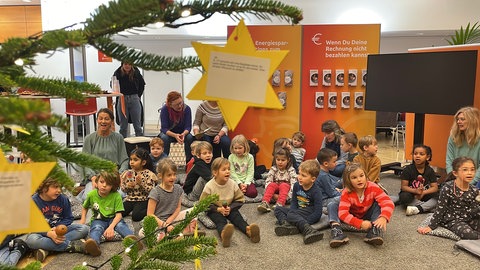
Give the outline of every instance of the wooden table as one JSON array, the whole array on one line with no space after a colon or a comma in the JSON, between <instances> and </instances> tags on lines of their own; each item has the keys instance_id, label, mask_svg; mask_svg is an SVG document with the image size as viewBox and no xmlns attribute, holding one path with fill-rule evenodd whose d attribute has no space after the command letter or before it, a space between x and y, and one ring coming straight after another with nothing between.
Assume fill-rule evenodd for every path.
<instances>
[{"instance_id":1,"label":"wooden table","mask_svg":"<svg viewBox=\"0 0 480 270\"><path fill-rule=\"evenodd\" d=\"M89 94L84 97L89 98L93 97L100 98L106 98L107 100L107 106L110 110L114 111L113 104L113 97L118 97L124 95L119 92L111 92L113 93L99 94ZM18 97L24 99L42 99L47 101L51 99L63 99L65 98L60 96L46 95L25 95L19 94Z\"/></svg>"}]
</instances>

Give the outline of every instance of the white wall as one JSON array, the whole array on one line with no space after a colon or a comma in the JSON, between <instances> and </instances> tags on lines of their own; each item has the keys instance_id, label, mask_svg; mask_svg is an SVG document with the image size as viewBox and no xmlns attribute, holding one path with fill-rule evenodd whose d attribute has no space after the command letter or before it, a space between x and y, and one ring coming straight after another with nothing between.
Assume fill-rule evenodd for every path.
<instances>
[{"instance_id":1,"label":"white wall","mask_svg":"<svg viewBox=\"0 0 480 270\"><path fill-rule=\"evenodd\" d=\"M377 23L382 23L381 53L407 52L411 48L448 45L444 39L448 34L452 33L451 29L456 29L470 21L474 22L478 20L478 10L480 10L480 0L461 0L457 1L439 0L424 0L420 1L408 0L373 0L365 1L345 0L329 1L307 0L298 1L288 0L282 0L283 3L294 5L304 10L302 24ZM216 15L211 19L196 25L174 29L148 30L148 33L127 38L117 37L118 42L150 52L166 56L182 56L182 48L191 47L191 40L213 40L217 42L225 42L227 25L232 25L236 23L226 16ZM158 120L158 110L165 100L168 92L172 90L184 91L189 92L193 82L186 82L184 90L182 73L176 72L167 73L163 72L145 71L144 76L147 84L144 99L146 124L156 124ZM105 0L91 0L87 1L71 0L42 0L42 13L44 30L55 29L83 21L90 15L99 4L109 2ZM65 58L68 62L68 54L57 53L51 58L39 57L40 66L34 69L41 70L40 74L54 76L63 76L66 70ZM115 62L107 67L104 63L97 63L93 57L87 61L87 70L95 70L94 74L87 74L88 81L97 83L108 90L108 83L112 73L119 62ZM286 23L274 19L272 22L255 20L253 15L248 17L247 24L282 24ZM187 104L197 107L194 103L187 100Z\"/></svg>"},{"instance_id":2,"label":"white wall","mask_svg":"<svg viewBox=\"0 0 480 270\"><path fill-rule=\"evenodd\" d=\"M455 1L449 0L367 0L363 1L353 0L322 1L318 0L281 0L280 2L298 7L303 10L303 17L302 24L340 24L363 23L382 23L382 32L399 31L422 31L458 29L461 25L465 25L469 22L475 22L479 20L478 13L480 9L480 0L459 0ZM56 29L84 21L102 3L108 4L108 0L90 0L86 1L76 0L41 0L44 30ZM221 26L236 24L227 15L215 15L210 19L200 24L183 27L179 29L170 29L150 30L153 34L168 35L180 35L226 37L226 29ZM250 15L246 20L246 24L273 24L286 23L272 18L272 22L266 21L261 21Z\"/></svg>"}]
</instances>

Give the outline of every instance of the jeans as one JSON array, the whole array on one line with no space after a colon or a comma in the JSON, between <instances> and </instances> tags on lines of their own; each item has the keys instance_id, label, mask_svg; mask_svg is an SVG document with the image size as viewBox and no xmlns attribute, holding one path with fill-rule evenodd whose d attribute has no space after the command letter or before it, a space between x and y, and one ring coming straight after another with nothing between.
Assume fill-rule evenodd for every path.
<instances>
[{"instance_id":1,"label":"jeans","mask_svg":"<svg viewBox=\"0 0 480 270\"><path fill-rule=\"evenodd\" d=\"M20 251L16 249L10 251L8 246L1 249L0 250L0 265L13 266L15 266L18 262L22 255Z\"/></svg>"},{"instance_id":2,"label":"jeans","mask_svg":"<svg viewBox=\"0 0 480 270\"><path fill-rule=\"evenodd\" d=\"M188 133L184 138L184 148L186 160L187 163L192 157L191 148L191 143L193 142L194 138L192 134ZM163 133L160 133L159 136L162 140L164 143L164 153L169 156L170 150L170 145L171 143L175 143L177 142L175 138L169 136Z\"/></svg>"},{"instance_id":3,"label":"jeans","mask_svg":"<svg viewBox=\"0 0 480 270\"><path fill-rule=\"evenodd\" d=\"M328 214L328 218L330 223L333 222L340 223L340 221L338 215L338 211L340 199L340 195L336 197L330 198L323 200L323 204L327 207Z\"/></svg>"},{"instance_id":4,"label":"jeans","mask_svg":"<svg viewBox=\"0 0 480 270\"><path fill-rule=\"evenodd\" d=\"M90 237L94 240L95 240L97 244L100 244L100 239L103 234L105 231L110 225L114 219L115 218L110 218L112 219L104 220L93 220L90 227ZM124 237L135 234L133 232L128 226L122 218L119 223L115 226L114 230L120 234L123 238Z\"/></svg>"},{"instance_id":5,"label":"jeans","mask_svg":"<svg viewBox=\"0 0 480 270\"><path fill-rule=\"evenodd\" d=\"M71 241L82 239L86 238L89 229L87 225L79 224L71 224L67 227L68 231L65 235L65 240L63 243L57 244L50 238L41 234L29 234L25 241L29 247L29 248L34 249L43 249L49 251L57 251L61 252L65 251Z\"/></svg>"},{"instance_id":6,"label":"jeans","mask_svg":"<svg viewBox=\"0 0 480 270\"><path fill-rule=\"evenodd\" d=\"M220 157L223 155L224 158L228 158L230 154L230 146L231 142L230 138L227 135L221 136L219 144L212 143L215 137L216 136L211 136L203 135L202 140L207 141L212 145L213 149L213 159Z\"/></svg>"},{"instance_id":7,"label":"jeans","mask_svg":"<svg viewBox=\"0 0 480 270\"><path fill-rule=\"evenodd\" d=\"M119 133L125 138L128 137L127 131L129 122L128 119L130 119L133 125L135 132L135 136L143 136L143 132L141 120L142 112L142 107L139 96L135 94L135 95L124 95L125 105L125 110L126 116L122 114L121 106L121 102L117 102L116 107L118 113L120 125L120 129Z\"/></svg>"},{"instance_id":8,"label":"jeans","mask_svg":"<svg viewBox=\"0 0 480 270\"><path fill-rule=\"evenodd\" d=\"M333 170L329 171L330 173L331 174L338 177L342 177L343 173L344 169L345 171L346 164L344 163L340 164L337 164L335 168ZM339 188L341 188L340 186Z\"/></svg>"},{"instance_id":9,"label":"jeans","mask_svg":"<svg viewBox=\"0 0 480 270\"><path fill-rule=\"evenodd\" d=\"M300 232L303 232L304 230L305 225L308 224L306 218L313 213L314 209L314 207L307 207L303 208L299 208L295 210L292 210L288 211L287 216L287 221L292 224L296 226ZM278 207L279 206L275 207L278 208Z\"/></svg>"},{"instance_id":10,"label":"jeans","mask_svg":"<svg viewBox=\"0 0 480 270\"><path fill-rule=\"evenodd\" d=\"M370 208L365 214L362 218L364 220L368 220L372 222L377 220L381 213L381 209L377 202L375 201Z\"/></svg>"}]
</instances>

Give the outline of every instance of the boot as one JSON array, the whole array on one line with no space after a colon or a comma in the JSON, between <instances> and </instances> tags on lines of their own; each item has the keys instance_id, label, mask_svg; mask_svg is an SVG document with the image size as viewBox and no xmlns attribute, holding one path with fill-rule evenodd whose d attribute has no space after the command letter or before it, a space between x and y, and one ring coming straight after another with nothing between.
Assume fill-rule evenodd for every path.
<instances>
[{"instance_id":1,"label":"boot","mask_svg":"<svg viewBox=\"0 0 480 270\"><path fill-rule=\"evenodd\" d=\"M336 248L348 243L349 239L343 232L340 226L341 225L336 225L332 227L331 232L331 238L330 243L329 243L331 248Z\"/></svg>"},{"instance_id":2,"label":"boot","mask_svg":"<svg viewBox=\"0 0 480 270\"><path fill-rule=\"evenodd\" d=\"M282 236L298 234L299 232L298 228L295 226L291 225L288 221L284 220L285 221L281 221L275 228L275 234L278 236Z\"/></svg>"},{"instance_id":3,"label":"boot","mask_svg":"<svg viewBox=\"0 0 480 270\"><path fill-rule=\"evenodd\" d=\"M260 230L258 225L254 223L252 223L252 224L246 227L246 233L249 237L253 243L258 243L260 240Z\"/></svg>"},{"instance_id":4,"label":"boot","mask_svg":"<svg viewBox=\"0 0 480 270\"><path fill-rule=\"evenodd\" d=\"M382 245L383 243L383 239L382 234L383 236L383 231L380 229L374 226L368 230L368 231L365 238L364 239L365 242L372 245Z\"/></svg>"},{"instance_id":5,"label":"boot","mask_svg":"<svg viewBox=\"0 0 480 270\"><path fill-rule=\"evenodd\" d=\"M90 255L94 257L100 256L101 255L101 251L99 246L96 242L96 241L90 238L91 239L86 240L85 245L85 252Z\"/></svg>"},{"instance_id":6,"label":"boot","mask_svg":"<svg viewBox=\"0 0 480 270\"><path fill-rule=\"evenodd\" d=\"M309 224L305 224L304 226L303 233L303 238L304 244L310 244L319 241L323 239L323 233L320 232L311 227Z\"/></svg>"},{"instance_id":7,"label":"boot","mask_svg":"<svg viewBox=\"0 0 480 270\"><path fill-rule=\"evenodd\" d=\"M225 247L229 247L231 242L231 238L233 234L234 230L234 226L231 224L227 224L223 229L221 233L221 238L222 246Z\"/></svg>"}]
</instances>

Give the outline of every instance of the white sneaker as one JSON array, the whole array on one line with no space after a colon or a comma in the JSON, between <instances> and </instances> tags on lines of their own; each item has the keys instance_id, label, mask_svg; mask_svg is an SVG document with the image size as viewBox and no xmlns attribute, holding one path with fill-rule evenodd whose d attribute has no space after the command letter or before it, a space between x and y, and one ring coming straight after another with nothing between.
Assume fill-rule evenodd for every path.
<instances>
[{"instance_id":1,"label":"white sneaker","mask_svg":"<svg viewBox=\"0 0 480 270\"><path fill-rule=\"evenodd\" d=\"M413 206L407 206L406 211L406 216L409 216L418 214L421 211L417 208L419 207Z\"/></svg>"}]
</instances>

